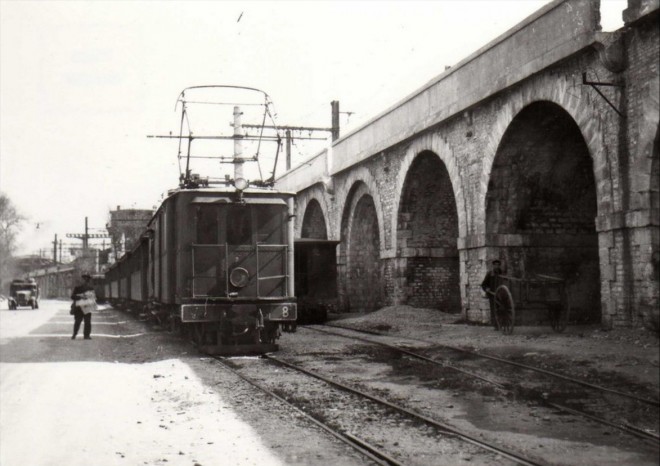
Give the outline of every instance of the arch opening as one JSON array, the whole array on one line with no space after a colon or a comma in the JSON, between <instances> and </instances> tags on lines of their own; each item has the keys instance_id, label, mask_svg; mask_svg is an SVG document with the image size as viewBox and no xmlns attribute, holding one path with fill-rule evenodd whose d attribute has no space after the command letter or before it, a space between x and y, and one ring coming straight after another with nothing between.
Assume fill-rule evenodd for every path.
<instances>
[{"instance_id":1,"label":"arch opening","mask_svg":"<svg viewBox=\"0 0 660 466\"><path fill-rule=\"evenodd\" d=\"M651 172L650 199L651 210L657 212L660 208L660 125L656 131L651 154L652 160Z\"/></svg>"},{"instance_id":2,"label":"arch opening","mask_svg":"<svg viewBox=\"0 0 660 466\"><path fill-rule=\"evenodd\" d=\"M592 160L586 143L577 124L563 108L551 102L536 102L526 107L514 118L500 142L491 172L486 199L486 223L487 245L495 257L499 257L505 265L506 274L517 277L532 277L537 274L558 276L568 280L571 306L571 320L582 322L600 322L600 276L597 234L595 224L597 213L597 199ZM541 319L543 315L526 311L528 323Z\"/></svg>"},{"instance_id":3,"label":"arch opening","mask_svg":"<svg viewBox=\"0 0 660 466\"><path fill-rule=\"evenodd\" d=\"M327 239L327 229L325 220L322 209L319 203L316 199L312 199L308 204L304 214L301 232L301 238Z\"/></svg>"},{"instance_id":4,"label":"arch opening","mask_svg":"<svg viewBox=\"0 0 660 466\"><path fill-rule=\"evenodd\" d=\"M455 313L460 313L460 277L459 256L457 247L458 227L458 215L454 193L447 168L437 155L426 150L417 156L408 170L402 190L397 221L397 248L400 260L399 273L404 303L416 307L432 308Z\"/></svg>"},{"instance_id":5,"label":"arch opening","mask_svg":"<svg viewBox=\"0 0 660 466\"><path fill-rule=\"evenodd\" d=\"M358 198L350 218L350 225L346 227L347 239L345 282L346 292L346 306L350 312L369 312L379 309L383 304L383 295L381 276L380 245L378 222L374 200L371 195L364 193Z\"/></svg>"},{"instance_id":6,"label":"arch opening","mask_svg":"<svg viewBox=\"0 0 660 466\"><path fill-rule=\"evenodd\" d=\"M648 289L645 294L647 294L646 301L646 305L642 307L643 317L646 327L654 331L660 331L660 227L656 224L652 229L650 271L651 277ZM654 140L651 155L652 159L651 164L650 203L651 212L660 212L660 126L658 126Z\"/></svg>"}]
</instances>

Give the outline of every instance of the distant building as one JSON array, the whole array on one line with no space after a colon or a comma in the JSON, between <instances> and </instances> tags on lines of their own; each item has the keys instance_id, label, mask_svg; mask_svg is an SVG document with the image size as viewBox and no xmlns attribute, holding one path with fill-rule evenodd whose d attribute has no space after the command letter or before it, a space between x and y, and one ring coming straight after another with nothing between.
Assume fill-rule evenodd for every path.
<instances>
[{"instance_id":1,"label":"distant building","mask_svg":"<svg viewBox=\"0 0 660 466\"><path fill-rule=\"evenodd\" d=\"M125 252L131 250L133 246L137 243L141 234L146 230L147 226L153 215L153 210L147 209L122 209L118 205L116 210L110 212L110 218L106 228L111 237L113 252L116 260Z\"/></svg>"},{"instance_id":2,"label":"distant building","mask_svg":"<svg viewBox=\"0 0 660 466\"><path fill-rule=\"evenodd\" d=\"M46 258L36 255L26 255L24 256L18 256L13 258L13 263L16 275L14 278L19 278L30 271L55 265L57 264L51 258Z\"/></svg>"}]
</instances>

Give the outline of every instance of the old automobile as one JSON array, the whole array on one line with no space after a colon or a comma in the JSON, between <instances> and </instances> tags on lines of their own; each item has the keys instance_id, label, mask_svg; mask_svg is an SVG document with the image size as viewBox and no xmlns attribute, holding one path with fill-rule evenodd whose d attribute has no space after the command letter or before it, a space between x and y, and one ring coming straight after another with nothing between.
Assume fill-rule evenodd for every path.
<instances>
[{"instance_id":1,"label":"old automobile","mask_svg":"<svg viewBox=\"0 0 660 466\"><path fill-rule=\"evenodd\" d=\"M32 279L23 280L19 279L15 279L10 283L9 310L15 310L19 307L30 307L33 309L39 309L39 289L37 283Z\"/></svg>"}]
</instances>

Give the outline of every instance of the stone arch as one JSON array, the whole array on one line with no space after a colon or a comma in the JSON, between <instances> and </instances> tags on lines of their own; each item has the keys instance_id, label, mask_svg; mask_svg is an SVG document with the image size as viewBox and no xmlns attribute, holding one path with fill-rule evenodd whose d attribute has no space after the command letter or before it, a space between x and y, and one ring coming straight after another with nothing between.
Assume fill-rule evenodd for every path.
<instances>
[{"instance_id":1,"label":"stone arch","mask_svg":"<svg viewBox=\"0 0 660 466\"><path fill-rule=\"evenodd\" d=\"M598 237L596 230L597 192L592 159L587 144L578 125L562 107L552 102L540 101L526 106L513 119L502 137L491 167L491 176L485 198L486 245L504 262L508 274L517 277L534 277L537 273L563 277L571 282L571 305L573 317L581 321L600 321L600 288ZM528 319L540 319L546 316L526 312Z\"/></svg>"},{"instance_id":2,"label":"stone arch","mask_svg":"<svg viewBox=\"0 0 660 466\"><path fill-rule=\"evenodd\" d=\"M633 188L640 196L632 198L638 200L639 204L632 204L631 209L644 208L649 205L658 207L658 175L657 170L658 160L658 141L660 130L660 78L656 77L647 84L643 92L642 106L639 124L637 151L635 155L635 162L632 168L637 170L632 174Z\"/></svg>"},{"instance_id":3,"label":"stone arch","mask_svg":"<svg viewBox=\"0 0 660 466\"><path fill-rule=\"evenodd\" d=\"M438 133L430 133L417 137L409 146L402 160L396 183L396 193L402 193L411 165L419 154L425 151L433 152L445 166L451 183L456 204L456 208L458 216L458 231L459 237L466 236L468 229L468 218L464 192L458 166L452 151L449 146ZM392 234L390 246L392 249L396 249L398 239L396 235L398 220L396 213L400 212L400 196L396 196L394 203L394 208L391 220L391 228Z\"/></svg>"},{"instance_id":4,"label":"stone arch","mask_svg":"<svg viewBox=\"0 0 660 466\"><path fill-rule=\"evenodd\" d=\"M351 201L358 189L365 189L372 197L375 205L378 222L379 240L381 251L381 257L386 244L385 241L385 212L381 202L376 181L369 170L366 167L362 166L351 170L344 179L339 182L335 177L335 195L334 197L337 202L336 210L337 214L341 220L335 223L335 227L338 231L330 231L329 238L338 239L343 242L344 240L343 232L345 217L350 208ZM340 244L340 250L344 245Z\"/></svg>"},{"instance_id":5,"label":"stone arch","mask_svg":"<svg viewBox=\"0 0 660 466\"><path fill-rule=\"evenodd\" d=\"M651 150L651 167L650 171L651 175L649 193L650 191L650 202L651 212L660 212L660 126L658 126Z\"/></svg>"},{"instance_id":6,"label":"stone arch","mask_svg":"<svg viewBox=\"0 0 660 466\"><path fill-rule=\"evenodd\" d=\"M397 238L397 265L396 274L400 276L402 300L406 304L418 307L435 308L450 312L461 311L459 259L457 244L459 226L457 206L450 176L446 166L436 154L430 151L422 151L414 159L408 168L398 201L399 210L395 212L398 222L396 234Z\"/></svg>"},{"instance_id":7,"label":"stone arch","mask_svg":"<svg viewBox=\"0 0 660 466\"><path fill-rule=\"evenodd\" d=\"M364 182L355 182L350 190L343 208L341 225L340 266L339 280L343 298L343 308L353 312L368 312L373 311L381 307L384 301L380 254L381 250L379 216L374 197Z\"/></svg>"},{"instance_id":8,"label":"stone arch","mask_svg":"<svg viewBox=\"0 0 660 466\"><path fill-rule=\"evenodd\" d=\"M296 210L295 231L298 238L303 237L302 232L304 221L308 211L308 207L310 203L316 203L320 209L324 220L327 238L332 236L330 227L331 223L330 218L331 213L328 205L328 201L324 191L323 187L320 183L315 185L296 195Z\"/></svg>"},{"instance_id":9,"label":"stone arch","mask_svg":"<svg viewBox=\"0 0 660 466\"><path fill-rule=\"evenodd\" d=\"M312 197L307 203L303 217L300 235L301 238L328 239L325 216L322 208L318 200Z\"/></svg>"},{"instance_id":10,"label":"stone arch","mask_svg":"<svg viewBox=\"0 0 660 466\"><path fill-rule=\"evenodd\" d=\"M485 201L493 165L501 140L514 118L527 106L540 101L552 102L562 108L574 121L581 132L593 162L593 168L596 184L597 196L599 200L598 215L608 214L616 210L618 198L615 194L610 176L614 175L609 167L601 120L593 116L600 114L586 102L590 101L579 86L572 86L570 80L557 81L554 75L543 78L527 87L525 91L520 91L507 97L503 105L498 109L496 122L489 129L489 135L482 159L482 170L478 190L481 200L473 214L472 225L483 225L485 221Z\"/></svg>"},{"instance_id":11,"label":"stone arch","mask_svg":"<svg viewBox=\"0 0 660 466\"><path fill-rule=\"evenodd\" d=\"M640 290L641 298L640 308L643 320L646 327L657 332L660 328L660 229L658 221L660 209L660 126L658 126L651 151L651 163L650 197L651 219L650 249L647 254L651 255L640 258L646 262L645 273L642 279L647 284L644 289Z\"/></svg>"}]
</instances>

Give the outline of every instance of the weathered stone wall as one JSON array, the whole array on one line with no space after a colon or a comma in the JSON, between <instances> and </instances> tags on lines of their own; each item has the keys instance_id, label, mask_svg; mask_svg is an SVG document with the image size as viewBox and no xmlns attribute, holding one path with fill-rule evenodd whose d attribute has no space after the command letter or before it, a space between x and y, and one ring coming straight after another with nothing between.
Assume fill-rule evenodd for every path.
<instances>
[{"instance_id":1,"label":"weathered stone wall","mask_svg":"<svg viewBox=\"0 0 660 466\"><path fill-rule=\"evenodd\" d=\"M660 32L658 16L659 0L629 0L629 8L623 13L627 28L623 37L626 60L624 100L624 108L627 117L625 127L627 144L622 148L630 155L626 169L628 182L626 203L620 216L624 220L610 222L613 229L612 235L629 244L624 247L622 262L627 265L626 286L622 287L623 297L628 299L631 310L629 319L632 325L643 325L656 330L660 329L660 206L658 201L660 178L659 167L659 133L660 107L659 100L660 86L658 57L660 53Z\"/></svg>"},{"instance_id":2,"label":"weathered stone wall","mask_svg":"<svg viewBox=\"0 0 660 466\"><path fill-rule=\"evenodd\" d=\"M316 157L313 165L326 171L307 176L299 166L293 178L282 180L283 189L308 178L315 184L298 185L296 232L309 234L315 221L302 227L307 208L323 212L329 238L341 240L338 259L340 293L348 304L360 293L376 290L360 307L402 303L460 311L470 320L486 322L488 305L479 287L491 258L502 258L510 273L521 277L536 272L578 277L570 289L579 318L614 326L640 325L657 319L650 310L658 305L658 91L658 29L657 0L631 1L629 28L615 33L600 33L591 21L599 3L586 0L557 1L489 46L501 53L534 31L551 31L553 22L573 8L589 19L572 44L584 44L563 54L543 54L544 34L536 36L528 65L537 71L529 73L507 68L505 57L494 78L509 85L491 87L492 93L478 98L454 94L458 70L444 74L370 123L334 143L333 150ZM493 75L493 69L474 69L475 63L491 63L487 46L462 64L478 75ZM609 105L586 81L620 84L624 87L599 87L615 108ZM425 117L420 104L423 100L434 111Z\"/></svg>"}]
</instances>

